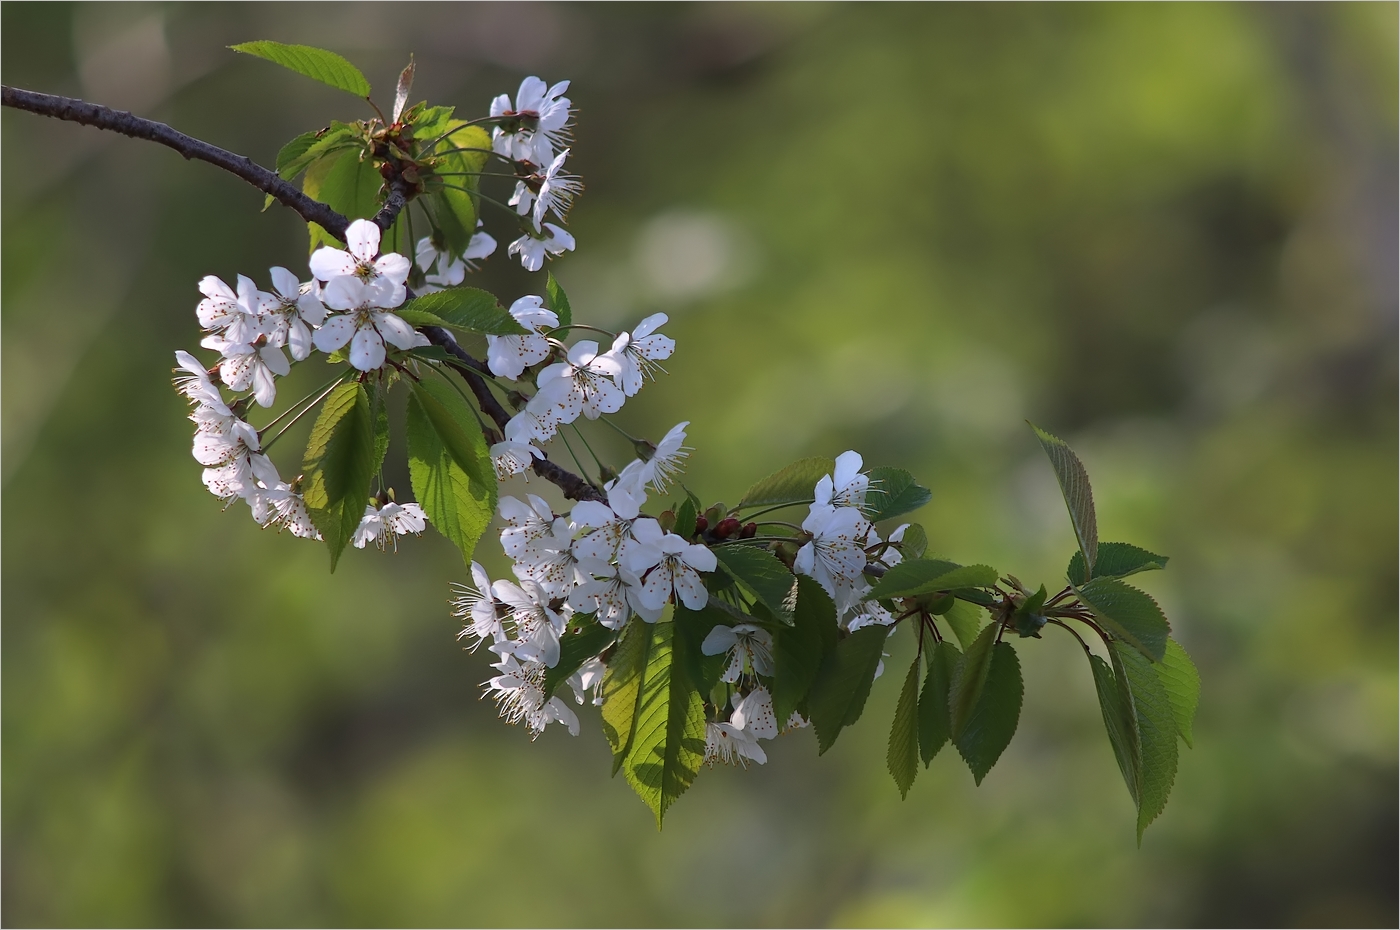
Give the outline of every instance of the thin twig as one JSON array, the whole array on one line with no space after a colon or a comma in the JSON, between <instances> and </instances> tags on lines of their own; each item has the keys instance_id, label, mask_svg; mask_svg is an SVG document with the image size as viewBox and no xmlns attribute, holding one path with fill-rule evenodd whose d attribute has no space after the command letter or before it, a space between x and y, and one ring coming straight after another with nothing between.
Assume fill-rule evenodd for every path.
<instances>
[{"instance_id":1,"label":"thin twig","mask_svg":"<svg viewBox=\"0 0 1400 930\"><path fill-rule=\"evenodd\" d=\"M311 198L270 170L243 156L235 154L177 131L165 124L135 116L130 113L68 97L46 94L0 85L0 105L114 132L134 138L155 142L173 149L187 159L201 160L221 168L246 181L299 214L305 221L317 223L338 239L343 240L348 222L345 217L325 204Z\"/></svg>"}]
</instances>

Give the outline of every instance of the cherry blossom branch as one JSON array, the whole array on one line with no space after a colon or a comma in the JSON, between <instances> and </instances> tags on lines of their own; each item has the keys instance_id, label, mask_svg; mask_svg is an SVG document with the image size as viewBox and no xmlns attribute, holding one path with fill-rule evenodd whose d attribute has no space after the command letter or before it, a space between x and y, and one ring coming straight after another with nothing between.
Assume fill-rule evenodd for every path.
<instances>
[{"instance_id":1,"label":"cherry blossom branch","mask_svg":"<svg viewBox=\"0 0 1400 930\"><path fill-rule=\"evenodd\" d=\"M201 160L221 168L244 180L298 213L305 221L317 223L338 239L343 239L348 220L325 204L311 198L273 172L244 156L238 155L175 130L166 124L138 117L130 113L68 97L40 93L0 84L0 105L158 143L173 149L187 159Z\"/></svg>"},{"instance_id":2,"label":"cherry blossom branch","mask_svg":"<svg viewBox=\"0 0 1400 930\"><path fill-rule=\"evenodd\" d=\"M466 352L449 332L440 327L424 326L422 331L432 343L446 350L455 360L454 367L461 374L476 398L482 410L503 431L511 416L491 392L482 375L488 370L484 364ZM546 459L534 459L532 467L536 474L559 487L567 498L580 501L587 500L604 501L603 495L585 479Z\"/></svg>"}]
</instances>

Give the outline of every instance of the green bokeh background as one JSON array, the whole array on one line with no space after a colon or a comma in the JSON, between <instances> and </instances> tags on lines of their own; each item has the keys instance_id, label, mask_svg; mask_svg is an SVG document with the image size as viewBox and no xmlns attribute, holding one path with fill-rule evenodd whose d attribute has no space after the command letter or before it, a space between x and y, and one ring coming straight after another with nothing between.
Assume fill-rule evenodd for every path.
<instances>
[{"instance_id":1,"label":"green bokeh background","mask_svg":"<svg viewBox=\"0 0 1400 930\"><path fill-rule=\"evenodd\" d=\"M1017 739L980 789L946 751L901 802L883 761L899 673L880 679L863 720L820 760L809 731L777 740L764 767L706 770L657 833L650 814L609 767L595 711L576 740L556 726L534 743L477 699L489 656L461 652L445 599L466 570L450 544L430 534L389 555L352 551L332 577L322 548L257 529L240 504L221 514L188 454L190 427L168 382L174 348L195 346L198 277L304 266L304 228L240 181L150 145L7 110L3 118L3 921L10 925L828 925L1393 925L1397 923L1396 5L731 5L4 5L3 81L130 108L266 163L294 133L367 113L354 99L223 48L255 37L328 46L360 63L384 100L410 51L417 54L420 94L475 115L527 73L574 80L577 167L589 185L571 217L580 250L552 264L582 318L620 326L663 308L679 345L666 376L627 406L620 422L655 438L679 418L692 420L690 483L705 500L733 500L751 480L797 457L852 449L920 475L935 496L919 515L937 552L1055 584L1074 544L1050 472L1023 419L1069 438L1094 478L1102 534L1170 554L1171 568L1141 580L1165 607L1205 680L1195 750L1184 751L1171 802L1140 848L1079 648L1065 637L1019 642L1028 693ZM476 280L508 299L543 288L498 253ZM482 560L504 570L490 537Z\"/></svg>"}]
</instances>

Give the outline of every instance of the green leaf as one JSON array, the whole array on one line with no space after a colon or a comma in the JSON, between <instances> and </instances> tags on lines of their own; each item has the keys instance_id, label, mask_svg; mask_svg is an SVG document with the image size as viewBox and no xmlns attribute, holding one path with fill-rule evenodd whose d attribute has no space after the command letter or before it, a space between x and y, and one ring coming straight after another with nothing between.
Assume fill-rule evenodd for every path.
<instances>
[{"instance_id":1,"label":"green leaf","mask_svg":"<svg viewBox=\"0 0 1400 930\"><path fill-rule=\"evenodd\" d=\"M982 608L965 600L957 599L944 611L943 616L963 649L967 649L976 639L982 628Z\"/></svg>"},{"instance_id":2,"label":"green leaf","mask_svg":"<svg viewBox=\"0 0 1400 930\"><path fill-rule=\"evenodd\" d=\"M1157 665L1156 669L1171 707L1177 731L1188 747L1192 747L1192 725L1200 694L1200 681L1199 674L1188 654L1174 639L1168 639L1163 661Z\"/></svg>"},{"instance_id":3,"label":"green leaf","mask_svg":"<svg viewBox=\"0 0 1400 930\"><path fill-rule=\"evenodd\" d=\"M371 90L370 84L359 70L342 56L326 50L302 45L292 45L264 40L259 40L229 46L232 50L251 55L273 62L305 76L363 98L369 97Z\"/></svg>"},{"instance_id":4,"label":"green leaf","mask_svg":"<svg viewBox=\"0 0 1400 930\"><path fill-rule=\"evenodd\" d=\"M546 669L543 686L545 697L552 696L556 689L577 671L585 662L596 656L616 638L618 632L601 625L592 615L583 615L581 625L571 622L569 629L560 639L560 659L554 667Z\"/></svg>"},{"instance_id":5,"label":"green leaf","mask_svg":"<svg viewBox=\"0 0 1400 930\"><path fill-rule=\"evenodd\" d=\"M488 335L521 335L528 332L497 301L495 296L481 289L469 287L456 287L410 299L393 312L412 325L438 325Z\"/></svg>"},{"instance_id":6,"label":"green leaf","mask_svg":"<svg viewBox=\"0 0 1400 930\"><path fill-rule=\"evenodd\" d=\"M856 722L863 711L889 630L883 626L869 626L861 629L840 640L825 655L809 693L808 699L811 721L818 737L819 755L829 749L843 728Z\"/></svg>"},{"instance_id":7,"label":"green leaf","mask_svg":"<svg viewBox=\"0 0 1400 930\"><path fill-rule=\"evenodd\" d=\"M383 181L370 157L361 158L361 151L356 149L330 153L308 166L303 182L303 192L308 196L322 202L351 220L370 217L377 213ZM323 244L342 249L345 244L317 224L309 222L310 248L313 252Z\"/></svg>"},{"instance_id":8,"label":"green leaf","mask_svg":"<svg viewBox=\"0 0 1400 930\"><path fill-rule=\"evenodd\" d=\"M569 327L572 323L571 306L567 295L551 271L547 273L546 292L549 308L557 315L561 327Z\"/></svg>"},{"instance_id":9,"label":"green leaf","mask_svg":"<svg viewBox=\"0 0 1400 930\"><path fill-rule=\"evenodd\" d=\"M909 472L898 468L881 466L870 469L868 473L870 481L863 510L870 522L879 522L917 509L928 503L931 498L931 492L918 484Z\"/></svg>"},{"instance_id":10,"label":"green leaf","mask_svg":"<svg viewBox=\"0 0 1400 930\"><path fill-rule=\"evenodd\" d=\"M1142 571L1163 569L1169 559L1125 543L1105 542L1099 544L1094 573L1095 578L1113 577L1122 578ZM1072 585L1083 585L1087 579L1083 554L1077 551L1072 557L1067 570L1068 579Z\"/></svg>"},{"instance_id":11,"label":"green leaf","mask_svg":"<svg viewBox=\"0 0 1400 930\"><path fill-rule=\"evenodd\" d=\"M1079 598L1093 613L1097 619L1117 637L1131 644L1158 663L1163 659L1170 630L1169 623L1154 599L1147 594L1117 579L1096 578L1075 590Z\"/></svg>"},{"instance_id":12,"label":"green leaf","mask_svg":"<svg viewBox=\"0 0 1400 930\"><path fill-rule=\"evenodd\" d=\"M623 770L628 782L655 814L659 829L667 809L693 782L704 759L706 728L703 699L684 673L685 661L676 653L685 649L685 639L673 637L673 623L659 622L650 627L651 640L645 672L638 699L633 739Z\"/></svg>"},{"instance_id":13,"label":"green leaf","mask_svg":"<svg viewBox=\"0 0 1400 930\"><path fill-rule=\"evenodd\" d=\"M1009 642L996 643L991 651L989 668L979 699L954 742L979 785L1008 745L1016 731L1023 698L1023 685L1018 657Z\"/></svg>"},{"instance_id":14,"label":"green leaf","mask_svg":"<svg viewBox=\"0 0 1400 930\"><path fill-rule=\"evenodd\" d=\"M716 547L712 550L721 569L738 583L741 589L769 611L774 618L785 624L792 622L792 613L785 607L794 583L794 576L788 569L770 550L753 546L728 545ZM678 511L677 525L680 525L681 515ZM682 509L689 505L688 500Z\"/></svg>"},{"instance_id":15,"label":"green leaf","mask_svg":"<svg viewBox=\"0 0 1400 930\"><path fill-rule=\"evenodd\" d=\"M652 627L635 614L625 627L607 664L603 681L601 713L603 732L614 754L612 773L616 774L621 768L632 745L637 708L651 644Z\"/></svg>"},{"instance_id":16,"label":"green leaf","mask_svg":"<svg viewBox=\"0 0 1400 930\"><path fill-rule=\"evenodd\" d=\"M310 434L303 461L303 487L305 503L313 523L321 533L330 550L332 571L364 515L374 470L375 433L369 397L361 383L351 382L335 387L327 397Z\"/></svg>"},{"instance_id":17,"label":"green leaf","mask_svg":"<svg viewBox=\"0 0 1400 930\"><path fill-rule=\"evenodd\" d=\"M1092 492L1086 470L1079 459L1065 442L1031 424L1053 467L1071 518L1081 551L1092 574L1094 570L1098 543L1096 519Z\"/></svg>"},{"instance_id":18,"label":"green leaf","mask_svg":"<svg viewBox=\"0 0 1400 930\"><path fill-rule=\"evenodd\" d=\"M1015 610L1012 618L1014 627L1022 638L1040 638L1040 631L1047 622L1047 617L1042 613L1047 596L1047 591L1043 583L1036 592L1025 599Z\"/></svg>"},{"instance_id":19,"label":"green leaf","mask_svg":"<svg viewBox=\"0 0 1400 930\"><path fill-rule=\"evenodd\" d=\"M785 503L810 503L813 499L815 487L820 478L834 470L834 459L827 457L810 457L793 463L754 484L746 493L738 506L742 508Z\"/></svg>"},{"instance_id":20,"label":"green leaf","mask_svg":"<svg viewBox=\"0 0 1400 930\"><path fill-rule=\"evenodd\" d=\"M387 390L371 383L367 389L370 398L372 421L374 425L374 447L372 472L377 474L381 471L390 440L389 423L387 407Z\"/></svg>"},{"instance_id":21,"label":"green leaf","mask_svg":"<svg viewBox=\"0 0 1400 930\"><path fill-rule=\"evenodd\" d=\"M928 652L928 672L919 701L919 747L926 768L951 737L951 724L949 714L949 697L951 680L961 656L957 648L947 641L938 641Z\"/></svg>"},{"instance_id":22,"label":"green leaf","mask_svg":"<svg viewBox=\"0 0 1400 930\"><path fill-rule=\"evenodd\" d=\"M1138 774L1138 843L1146 828L1164 809L1174 782L1177 766L1177 727L1171 704L1154 664L1143 655L1122 643L1114 642L1112 651L1116 673L1128 682L1137 725L1140 750L1140 768Z\"/></svg>"},{"instance_id":23,"label":"green leaf","mask_svg":"<svg viewBox=\"0 0 1400 930\"><path fill-rule=\"evenodd\" d=\"M999 575L996 569L986 565L959 566L954 563L941 560L906 559L891 567L866 596L871 599L908 597L969 587L988 587L996 584Z\"/></svg>"},{"instance_id":24,"label":"green leaf","mask_svg":"<svg viewBox=\"0 0 1400 930\"><path fill-rule=\"evenodd\" d=\"M682 654L686 661L686 673L700 694L708 694L719 681L728 664L729 658L727 652L708 657L700 650L704 640L716 625L733 626L731 619L722 611L713 608L719 601L712 599L707 607L699 611L692 611L680 604L675 605L674 614L675 637L686 639L686 647Z\"/></svg>"},{"instance_id":25,"label":"green leaf","mask_svg":"<svg viewBox=\"0 0 1400 930\"><path fill-rule=\"evenodd\" d=\"M797 580L797 596L792 625L779 627L776 634L774 654L775 668L772 696L775 717L783 725L807 696L822 664L824 654L835 647L837 640L835 605L817 581L805 575L798 575Z\"/></svg>"},{"instance_id":26,"label":"green leaf","mask_svg":"<svg viewBox=\"0 0 1400 930\"><path fill-rule=\"evenodd\" d=\"M909 790L917 775L919 755L919 672L920 658L916 656L909 669L900 694L892 724L887 754L887 767L900 790L902 798L906 798Z\"/></svg>"},{"instance_id":27,"label":"green leaf","mask_svg":"<svg viewBox=\"0 0 1400 930\"><path fill-rule=\"evenodd\" d=\"M497 487L482 432L470 408L451 386L436 380L425 380L413 383L407 410L408 465L414 493L434 527L457 546L469 563L476 545L493 517L497 499Z\"/></svg>"},{"instance_id":28,"label":"green leaf","mask_svg":"<svg viewBox=\"0 0 1400 930\"><path fill-rule=\"evenodd\" d=\"M436 169L447 174L441 179L446 185L419 199L428 209L448 251L460 256L467 248L477 225L476 192L479 185L479 174L485 165L491 145L489 133L480 126L472 126L461 120L450 120L447 131L451 133L434 151L440 153Z\"/></svg>"},{"instance_id":29,"label":"green leaf","mask_svg":"<svg viewBox=\"0 0 1400 930\"><path fill-rule=\"evenodd\" d=\"M697 511L693 502L688 497L675 509L676 520L671 532L689 541L695 533Z\"/></svg>"},{"instance_id":30,"label":"green leaf","mask_svg":"<svg viewBox=\"0 0 1400 930\"><path fill-rule=\"evenodd\" d=\"M432 144L448 130L455 108L450 106L428 106L416 105L409 109L415 140L425 146ZM434 149L451 147L451 136L434 145Z\"/></svg>"},{"instance_id":31,"label":"green leaf","mask_svg":"<svg viewBox=\"0 0 1400 930\"><path fill-rule=\"evenodd\" d=\"M961 736L979 701L990 670L997 629L997 624L989 624L979 635L960 658L950 679L949 700L950 734L955 741Z\"/></svg>"},{"instance_id":32,"label":"green leaf","mask_svg":"<svg viewBox=\"0 0 1400 930\"><path fill-rule=\"evenodd\" d=\"M907 559L921 559L927 550L928 540L924 529L920 524L914 523L905 528L901 542L901 555Z\"/></svg>"},{"instance_id":33,"label":"green leaf","mask_svg":"<svg viewBox=\"0 0 1400 930\"><path fill-rule=\"evenodd\" d=\"M1138 803L1138 787L1140 760L1140 748L1138 744L1138 732L1131 699L1126 683L1119 680L1108 663L1098 656L1089 655L1090 662L1103 719L1115 757L1134 804Z\"/></svg>"},{"instance_id":34,"label":"green leaf","mask_svg":"<svg viewBox=\"0 0 1400 930\"><path fill-rule=\"evenodd\" d=\"M305 162L302 157L317 143L319 136L318 131L309 131L301 134L293 138L280 149L276 159L276 172L285 180L289 180L297 172L287 173L288 167L299 164L304 168Z\"/></svg>"}]
</instances>

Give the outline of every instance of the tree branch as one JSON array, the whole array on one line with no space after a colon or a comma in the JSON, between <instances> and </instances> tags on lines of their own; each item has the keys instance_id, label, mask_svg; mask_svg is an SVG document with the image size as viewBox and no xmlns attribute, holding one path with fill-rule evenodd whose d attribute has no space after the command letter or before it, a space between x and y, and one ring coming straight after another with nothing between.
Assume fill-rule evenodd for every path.
<instances>
[{"instance_id":1,"label":"tree branch","mask_svg":"<svg viewBox=\"0 0 1400 930\"><path fill-rule=\"evenodd\" d=\"M74 98L46 94L0 85L0 105L114 132L134 138L155 142L173 149L187 159L201 160L221 168L248 182L296 212L306 221L317 223L338 239L343 239L348 220L325 204L310 198L275 173L249 159L176 131L168 125ZM402 207L401 202L392 212L386 224L375 217L381 228L387 228ZM389 211L393 194L381 213Z\"/></svg>"},{"instance_id":2,"label":"tree branch","mask_svg":"<svg viewBox=\"0 0 1400 930\"><path fill-rule=\"evenodd\" d=\"M470 388L482 409L503 431L511 416L491 392L481 375L487 370L484 364L462 349L450 332L440 327L426 326L421 329L432 343L443 348L457 360L454 365ZM532 467L536 474L559 487L567 499L580 500L605 501L604 497L589 481L546 459L534 459Z\"/></svg>"}]
</instances>

